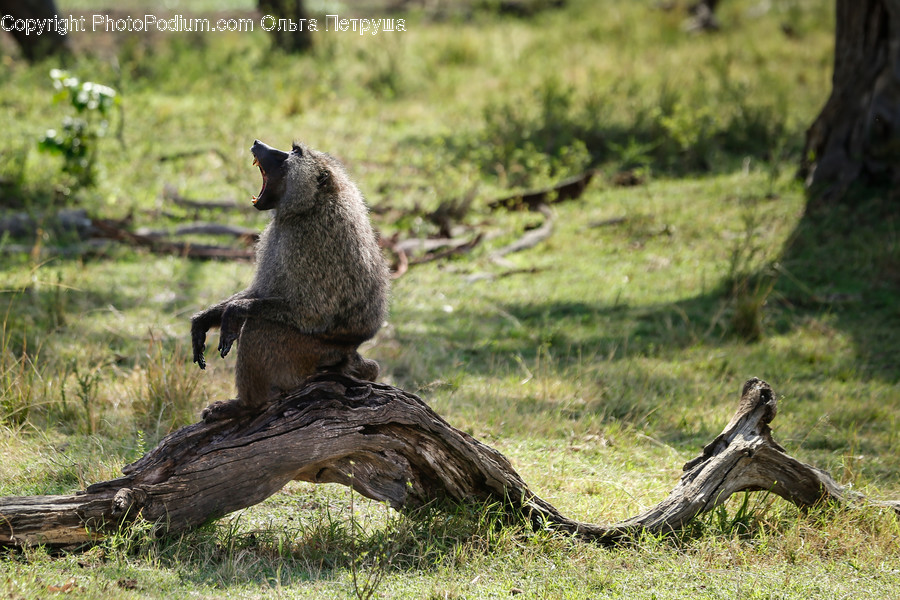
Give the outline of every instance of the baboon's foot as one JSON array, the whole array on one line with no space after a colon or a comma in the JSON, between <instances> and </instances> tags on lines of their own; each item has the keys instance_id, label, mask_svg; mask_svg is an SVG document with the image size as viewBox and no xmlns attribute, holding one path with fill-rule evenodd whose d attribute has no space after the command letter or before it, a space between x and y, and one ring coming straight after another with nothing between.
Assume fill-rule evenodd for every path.
<instances>
[{"instance_id":1,"label":"baboon's foot","mask_svg":"<svg viewBox=\"0 0 900 600\"><path fill-rule=\"evenodd\" d=\"M202 411L201 416L204 422L209 423L240 417L253 413L254 411L239 399L230 399L232 400L217 401L209 405Z\"/></svg>"},{"instance_id":2,"label":"baboon's foot","mask_svg":"<svg viewBox=\"0 0 900 600\"><path fill-rule=\"evenodd\" d=\"M372 381L376 381L380 372L379 364L373 360L364 358L357 354L355 357L348 361L342 370L344 373L362 380Z\"/></svg>"},{"instance_id":3,"label":"baboon's foot","mask_svg":"<svg viewBox=\"0 0 900 600\"><path fill-rule=\"evenodd\" d=\"M351 376L361 380L376 381L380 372L379 364L373 360L364 358L357 352L342 355L338 362L319 362L317 369L318 372L328 372L339 373Z\"/></svg>"}]
</instances>

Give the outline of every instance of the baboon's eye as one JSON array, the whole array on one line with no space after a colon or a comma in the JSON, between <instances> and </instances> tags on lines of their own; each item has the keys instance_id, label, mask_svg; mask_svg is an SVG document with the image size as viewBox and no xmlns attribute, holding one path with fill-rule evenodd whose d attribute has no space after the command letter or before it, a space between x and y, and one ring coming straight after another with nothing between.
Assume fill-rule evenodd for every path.
<instances>
[{"instance_id":1,"label":"baboon's eye","mask_svg":"<svg viewBox=\"0 0 900 600\"><path fill-rule=\"evenodd\" d=\"M296 153L299 157L303 155L303 150L299 143L294 142L292 145L292 152Z\"/></svg>"},{"instance_id":2,"label":"baboon's eye","mask_svg":"<svg viewBox=\"0 0 900 600\"><path fill-rule=\"evenodd\" d=\"M317 176L317 184L320 186L324 185L329 179L330 175L328 171L321 171Z\"/></svg>"}]
</instances>

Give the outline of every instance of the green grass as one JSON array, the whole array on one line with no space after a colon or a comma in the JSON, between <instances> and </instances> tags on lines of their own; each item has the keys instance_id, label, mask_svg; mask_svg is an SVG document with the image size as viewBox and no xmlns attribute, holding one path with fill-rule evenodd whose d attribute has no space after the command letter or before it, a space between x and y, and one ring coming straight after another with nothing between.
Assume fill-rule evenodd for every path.
<instances>
[{"instance_id":1,"label":"green grass","mask_svg":"<svg viewBox=\"0 0 900 600\"><path fill-rule=\"evenodd\" d=\"M694 37L681 31L684 12L659 10L648 3L571 1L567 8L524 20L501 17L484 8L438 20L411 13L403 35L320 35L314 54L296 57L271 53L264 34L72 37L82 52L69 68L77 77L117 88L123 110L99 144L97 185L80 188L61 173L62 159L37 152L37 140L67 114L52 102L51 63L28 65L10 53L3 58L0 145L0 195L5 210L43 217L65 207L160 229L199 219L261 228L266 220L246 202L239 210L196 213L163 200L166 184L190 198L249 198L260 186L247 150L255 137L282 148L296 138L341 157L377 211L373 221L384 235L427 236L438 230L422 216L444 202L475 196L460 225L489 234L471 254L413 268L394 283L390 322L365 352L380 361L386 381L419 393L447 420L503 452L536 492L575 519L605 523L635 515L665 497L682 468L731 418L742 382L753 375L769 380L781 400L774 435L791 453L875 498L900 498L898 445L900 325L898 223L884 191L860 190L861 210L822 217L804 216L805 192L794 178L806 129L829 94L834 8L826 1L723 3L721 34ZM150 540L143 530L126 531L85 552L58 555L35 549L0 555L0 596L40 599L68 586L67 597L283 597L484 598L768 598L897 597L900 575L897 519L873 509L801 513L778 498L741 494L676 538L644 539L612 551L500 521L490 507L446 507L417 515L399 515L339 488L296 483L257 506L174 540ZM212 359L202 374L190 361L187 345L189 315L248 284L253 265L156 256L113 243L79 252L76 238L44 222L41 235L0 240L0 495L67 493L116 475L170 430L196 419L203 405L232 395L233 360ZM490 213L486 203L515 191L548 184L588 167L599 172L582 199L555 206L555 232L547 241L498 265L489 254L540 221L534 214ZM628 189L611 184L614 174L632 169L645 183ZM96 3L79 1L60 11L97 10ZM790 20L796 38L780 31ZM211 5L191 9L214 16Z\"/></svg>"}]
</instances>

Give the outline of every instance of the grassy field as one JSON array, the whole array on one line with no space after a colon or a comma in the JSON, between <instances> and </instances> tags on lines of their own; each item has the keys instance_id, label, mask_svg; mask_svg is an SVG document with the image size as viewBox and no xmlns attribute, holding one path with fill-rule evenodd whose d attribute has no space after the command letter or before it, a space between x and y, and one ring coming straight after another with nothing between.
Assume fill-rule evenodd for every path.
<instances>
[{"instance_id":1,"label":"grassy field","mask_svg":"<svg viewBox=\"0 0 900 600\"><path fill-rule=\"evenodd\" d=\"M780 396L774 436L794 455L874 498L900 498L900 334L900 228L886 192L860 190L859 210L804 217L805 191L795 177L806 129L829 94L834 21L831 1L723 2L723 31L705 36L684 33L685 9L648 2L570 0L565 7L522 19L496 14L487 3L452 3L440 19L422 10L407 14L405 33L319 32L314 53L297 57L272 51L265 33L73 34L80 56L69 64L26 64L2 39L0 175L1 216L26 212L38 223L38 232L0 240L0 496L68 493L113 477L175 427L195 421L203 405L232 395L233 356L200 372L189 360L188 319L192 313L247 285L252 264L161 256L113 242L90 247L52 224L58 210L80 208L97 218L128 219L128 228L170 229L197 219L261 229L267 219L248 203L261 184L247 149L255 138L283 148L296 138L341 157L367 197L382 236L423 237L438 233L426 215L445 203L473 199L456 224L462 235L485 234L485 241L466 255L414 267L394 282L390 321L365 352L381 363L385 381L420 394L442 417L504 453L536 492L575 519L607 523L636 514L663 499L688 461L728 423L746 378L765 378ZM414 516L400 515L336 486L293 483L264 503L174 540L153 540L138 526L81 553L55 554L39 548L0 554L0 596L12 598L348 597L413 598L900 598L900 523L875 509L800 511L765 493L742 495L696 522L684 536L642 539L620 549L605 549L500 521L491 507L462 507ZM117 90L105 137L89 141L97 151L91 186L64 172L63 158L38 151L40 137L72 115L72 106L55 102L50 70L64 65L76 77ZM555 205L555 233L542 244L497 263L490 254L541 221L536 213L490 212L487 203L516 191L547 185L590 168L598 173L581 199ZM236 199L239 209L194 211L166 200L166 185L193 200ZM98 12L98 3L59 1L61 13ZM309 3L314 15L355 10L341 5ZM131 1L116 10L137 15L153 10ZM190 10L214 18L217 9L202 2ZM228 14L243 14L249 3L232 2ZM615 185L627 171L638 186ZM189 10L172 2L170 14Z\"/></svg>"}]
</instances>

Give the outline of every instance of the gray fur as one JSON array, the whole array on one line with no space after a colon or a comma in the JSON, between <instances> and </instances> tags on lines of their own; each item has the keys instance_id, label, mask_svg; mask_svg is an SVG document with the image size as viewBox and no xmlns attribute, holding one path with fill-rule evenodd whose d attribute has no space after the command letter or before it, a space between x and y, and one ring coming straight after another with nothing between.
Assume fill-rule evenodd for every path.
<instances>
[{"instance_id":1,"label":"gray fur","mask_svg":"<svg viewBox=\"0 0 900 600\"><path fill-rule=\"evenodd\" d=\"M239 339L238 361L252 353L254 370L284 369L284 355L267 362L260 358L272 353L296 353L294 373L286 379L282 373L267 373L268 382L297 381L322 368L342 368L349 373L377 377L377 363L363 359L355 352L359 344L375 335L386 318L389 290L389 274L362 195L335 157L296 144L278 173L268 173L267 203L275 201L274 216L261 235L256 251L257 265L250 287L192 317L192 338L195 362L203 369L206 330L221 326L219 352L224 358L235 339ZM268 392L245 392L255 398L242 398L242 371L239 367L236 379L238 394L231 411L262 405ZM290 341L274 348L272 342L286 338ZM310 366L310 353L321 359ZM278 336L272 335L273 327L280 330ZM203 417L210 419L209 407Z\"/></svg>"}]
</instances>

